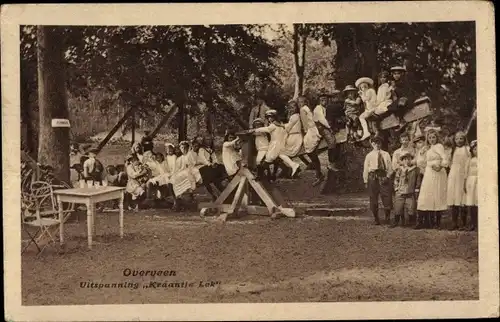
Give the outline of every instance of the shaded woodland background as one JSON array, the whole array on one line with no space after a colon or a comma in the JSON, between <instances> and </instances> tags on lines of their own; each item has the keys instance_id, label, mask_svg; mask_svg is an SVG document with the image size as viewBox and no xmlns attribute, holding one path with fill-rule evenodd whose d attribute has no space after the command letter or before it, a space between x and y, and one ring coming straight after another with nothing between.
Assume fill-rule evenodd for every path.
<instances>
[{"instance_id":1,"label":"shaded woodland background","mask_svg":"<svg viewBox=\"0 0 500 322\"><path fill-rule=\"evenodd\" d=\"M106 27L102 26L56 26L43 29L58 36L58 50L63 52L61 68L66 86L69 115L71 122L70 137L71 141L84 142L97 133L109 131L130 107L137 107L136 116L125 123L122 132L127 132L133 122L143 131L155 127L169 105L175 104L180 108L175 120L159 133L176 134L180 141L196 133L207 132L219 137L227 127L247 128L247 117L257 95L264 95L269 106L283 112L288 99L304 94L312 99L311 105L315 104L315 96L321 90L342 89L363 75L375 78L381 69L388 70L392 64L406 65L409 80L416 91L425 93L432 99L433 117L442 119L447 133L465 127L476 107L476 51L474 22L442 22L434 23L297 24L291 25L226 25ZM39 134L40 122L38 74L37 26L21 26L21 108L22 148L36 159L41 149ZM359 167L362 160L358 160L364 152L345 145L344 157L351 159L350 166ZM448 91L440 90L442 84L447 85Z\"/></svg>"}]
</instances>

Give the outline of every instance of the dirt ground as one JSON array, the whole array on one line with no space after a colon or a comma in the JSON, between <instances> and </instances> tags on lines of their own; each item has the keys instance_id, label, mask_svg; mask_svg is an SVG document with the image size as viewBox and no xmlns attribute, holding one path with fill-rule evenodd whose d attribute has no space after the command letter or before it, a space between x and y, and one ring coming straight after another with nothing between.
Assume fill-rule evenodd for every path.
<instances>
[{"instance_id":1,"label":"dirt ground","mask_svg":"<svg viewBox=\"0 0 500 322\"><path fill-rule=\"evenodd\" d=\"M125 238L119 239L118 215L117 211L100 213L96 216L97 242L92 250L87 249L85 213L65 225L66 245L62 251L54 247L47 248L41 256L36 257L36 250L31 249L22 256L22 293L23 305L202 303L362 301L461 300L478 300L478 250L477 233L440 230L417 230L373 225L364 193L323 196L319 194L320 188L311 188L313 174L306 170L298 180L282 180L276 184L285 198L297 211L298 217L272 220L268 217L247 216L229 220L224 224L216 222L214 217L200 218L197 212L175 213L168 210L149 210L125 213ZM126 271L169 271L171 276L126 276ZM330 216L312 216L305 208L330 208ZM204 201L207 195L200 189L197 200ZM105 284L100 288L90 287L85 283ZM128 288L113 287L113 283L125 283ZM443 225L449 225L449 216L444 216Z\"/></svg>"}]
</instances>

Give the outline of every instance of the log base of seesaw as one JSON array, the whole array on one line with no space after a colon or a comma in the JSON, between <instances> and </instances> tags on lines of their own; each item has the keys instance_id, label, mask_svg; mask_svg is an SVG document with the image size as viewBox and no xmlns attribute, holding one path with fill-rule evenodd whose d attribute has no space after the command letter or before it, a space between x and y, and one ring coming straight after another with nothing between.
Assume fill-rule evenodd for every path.
<instances>
[{"instance_id":1,"label":"log base of seesaw","mask_svg":"<svg viewBox=\"0 0 500 322\"><path fill-rule=\"evenodd\" d=\"M212 212L218 213L218 220L224 222L230 217L242 214L255 215L267 215L274 219L280 216L295 217L295 212L293 208L287 207L283 207L284 203L275 188L273 190L273 195L268 191L270 187L266 188L267 184L257 181L255 177L246 167L242 167L215 201L210 203L200 203L198 207L200 210L200 216L203 217ZM250 204L250 188L252 188L258 198L265 206ZM230 203L225 203L226 199L230 196L233 191L235 191L234 197Z\"/></svg>"}]
</instances>

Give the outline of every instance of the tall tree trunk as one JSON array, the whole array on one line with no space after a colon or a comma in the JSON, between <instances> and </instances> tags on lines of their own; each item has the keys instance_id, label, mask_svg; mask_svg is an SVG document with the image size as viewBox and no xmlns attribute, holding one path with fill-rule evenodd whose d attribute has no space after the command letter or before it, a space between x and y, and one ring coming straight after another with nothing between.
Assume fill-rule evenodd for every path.
<instances>
[{"instance_id":1,"label":"tall tree trunk","mask_svg":"<svg viewBox=\"0 0 500 322\"><path fill-rule=\"evenodd\" d=\"M34 115L37 111L33 107L31 100L31 94L36 91L36 82L32 82L32 77L36 77L36 70L37 66L31 62L25 62L21 61L21 79L20 96L21 114L22 136L23 145L22 147L33 159L37 160L38 146L38 135L37 131L38 127L38 117Z\"/></svg>"},{"instance_id":2,"label":"tall tree trunk","mask_svg":"<svg viewBox=\"0 0 500 322\"><path fill-rule=\"evenodd\" d=\"M294 24L293 41L293 53L294 57L295 77L295 85L294 94L293 98L296 99L298 96L303 95L304 89L304 78L305 62L306 52L307 32L305 24Z\"/></svg>"},{"instance_id":3,"label":"tall tree trunk","mask_svg":"<svg viewBox=\"0 0 500 322\"><path fill-rule=\"evenodd\" d=\"M39 134L38 161L43 164L49 165L53 167L55 176L59 179L68 183L70 181L69 128L65 127L52 127L52 118L68 119L69 115L65 79L65 64L62 47L63 41L62 29L58 28L43 26L38 26L37 35L38 49L37 47L38 61L38 94L40 127Z\"/></svg>"}]
</instances>

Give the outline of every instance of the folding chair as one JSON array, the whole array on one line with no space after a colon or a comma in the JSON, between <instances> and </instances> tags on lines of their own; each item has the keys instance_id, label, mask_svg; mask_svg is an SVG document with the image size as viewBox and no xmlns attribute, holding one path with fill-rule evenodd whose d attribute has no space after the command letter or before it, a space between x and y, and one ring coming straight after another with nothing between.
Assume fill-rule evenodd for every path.
<instances>
[{"instance_id":1,"label":"folding chair","mask_svg":"<svg viewBox=\"0 0 500 322\"><path fill-rule=\"evenodd\" d=\"M37 232L33 235L26 229L24 230L30 238L28 245L23 249L23 253L33 242L41 254L50 243L56 243L55 237L57 233L57 229L61 222L65 222L74 208L74 204L70 204L66 209L63 209L63 217L59 219L59 214L56 199L53 193L54 188L66 188L68 185L52 185L46 182L40 181L35 181L31 186L31 194L24 194L24 208L22 212L22 223L24 227L28 226L38 228ZM47 241L41 249L40 246L43 241Z\"/></svg>"}]
</instances>

